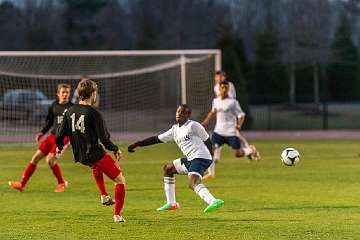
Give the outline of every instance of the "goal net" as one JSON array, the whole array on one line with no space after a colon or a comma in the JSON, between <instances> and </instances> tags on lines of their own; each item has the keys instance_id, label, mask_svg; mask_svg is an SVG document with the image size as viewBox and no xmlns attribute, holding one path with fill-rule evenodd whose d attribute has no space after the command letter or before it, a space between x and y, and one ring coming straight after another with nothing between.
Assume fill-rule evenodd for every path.
<instances>
[{"instance_id":1,"label":"goal net","mask_svg":"<svg viewBox=\"0 0 360 240\"><path fill-rule=\"evenodd\" d=\"M193 110L192 119L201 120L209 110L211 106L214 70L221 67L219 50L166 50L162 51L95 51L73 52L0 52L0 143L13 142L28 142L33 141L35 135L44 125L48 107L56 98L56 86L60 83L66 83L72 86L72 97L80 77L85 75L97 82L100 102L99 109L104 117L113 139L118 140L128 140L136 137L140 134L154 134L166 129L174 122L176 107L181 103L187 103ZM71 97L73 101L77 100Z\"/></svg>"}]
</instances>

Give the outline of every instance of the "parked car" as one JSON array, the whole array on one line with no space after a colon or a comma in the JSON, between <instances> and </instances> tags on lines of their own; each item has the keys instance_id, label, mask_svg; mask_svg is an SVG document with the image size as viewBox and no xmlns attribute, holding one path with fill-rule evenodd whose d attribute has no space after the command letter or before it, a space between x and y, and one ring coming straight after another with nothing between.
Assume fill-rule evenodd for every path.
<instances>
[{"instance_id":1,"label":"parked car","mask_svg":"<svg viewBox=\"0 0 360 240\"><path fill-rule=\"evenodd\" d=\"M28 121L34 123L38 122L44 118L47 114L48 108L52 104L53 100L49 100L41 90L27 89L12 89L5 92L3 98L1 103L0 101L2 119L11 120L23 120Z\"/></svg>"}]
</instances>

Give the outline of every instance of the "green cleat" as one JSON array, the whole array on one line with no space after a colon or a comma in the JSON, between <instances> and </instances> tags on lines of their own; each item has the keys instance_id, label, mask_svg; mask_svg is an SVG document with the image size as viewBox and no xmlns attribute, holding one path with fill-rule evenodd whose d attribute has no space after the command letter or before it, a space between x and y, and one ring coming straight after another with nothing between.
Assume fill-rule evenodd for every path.
<instances>
[{"instance_id":1,"label":"green cleat","mask_svg":"<svg viewBox=\"0 0 360 240\"><path fill-rule=\"evenodd\" d=\"M158 211L171 210L175 210L181 207L180 206L178 203L168 203L156 209Z\"/></svg>"},{"instance_id":2,"label":"green cleat","mask_svg":"<svg viewBox=\"0 0 360 240\"><path fill-rule=\"evenodd\" d=\"M216 199L215 201L210 204L205 208L203 212L205 213L209 213L212 212L217 209L223 206L224 205L224 201L220 199Z\"/></svg>"}]
</instances>

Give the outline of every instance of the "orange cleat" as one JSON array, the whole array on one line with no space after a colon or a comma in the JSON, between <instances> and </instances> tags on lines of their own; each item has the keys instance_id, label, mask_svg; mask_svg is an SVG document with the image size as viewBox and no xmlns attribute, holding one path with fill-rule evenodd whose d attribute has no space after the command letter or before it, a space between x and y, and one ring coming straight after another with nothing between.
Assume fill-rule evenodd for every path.
<instances>
[{"instance_id":1,"label":"orange cleat","mask_svg":"<svg viewBox=\"0 0 360 240\"><path fill-rule=\"evenodd\" d=\"M54 192L64 192L66 187L68 186L68 182L66 181L64 181L64 183L57 184L56 188L55 188Z\"/></svg>"},{"instance_id":2,"label":"orange cleat","mask_svg":"<svg viewBox=\"0 0 360 240\"><path fill-rule=\"evenodd\" d=\"M22 182L16 181L9 181L8 183L11 188L18 190L21 192L23 191L23 187L21 183Z\"/></svg>"},{"instance_id":3,"label":"orange cleat","mask_svg":"<svg viewBox=\"0 0 360 240\"><path fill-rule=\"evenodd\" d=\"M180 207L179 203L168 203L156 209L157 211L172 210L176 210L180 208Z\"/></svg>"},{"instance_id":4,"label":"orange cleat","mask_svg":"<svg viewBox=\"0 0 360 240\"><path fill-rule=\"evenodd\" d=\"M208 174L204 176L203 179L204 180L214 180L215 178L215 176Z\"/></svg>"}]
</instances>

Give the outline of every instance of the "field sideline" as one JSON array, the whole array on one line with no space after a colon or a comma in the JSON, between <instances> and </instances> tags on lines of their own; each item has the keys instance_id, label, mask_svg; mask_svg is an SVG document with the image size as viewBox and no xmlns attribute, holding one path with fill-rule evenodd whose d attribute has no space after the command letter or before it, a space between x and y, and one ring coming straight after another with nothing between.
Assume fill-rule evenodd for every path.
<instances>
[{"instance_id":1,"label":"field sideline","mask_svg":"<svg viewBox=\"0 0 360 240\"><path fill-rule=\"evenodd\" d=\"M55 179L45 162L41 162L38 169L30 180L24 192L20 193L9 188L6 182L19 179L34 150L34 147L0 147L0 239L217 239L360 239L360 158L357 154L360 150L360 140L311 140L273 141L268 140L255 142L263 157L260 162L249 163L246 159L234 159L229 148L224 151L222 160L217 169L217 180L205 183L216 197L225 199L225 207L209 215L201 212L206 206L194 192L187 188L186 176L177 176L176 181L177 199L181 206L181 210L168 212L156 212L155 209L164 203L162 168L163 163L181 156L175 146L164 144L138 149L135 154L126 153L120 164L124 170L127 182L127 197L123 214L128 222L124 224L112 223L112 207L101 206L97 189L89 168L73 163L71 152L67 151L60 163L64 176L70 183L69 188L63 193L54 193ZM282 166L279 156L282 149L291 146L297 148L301 154L300 165L293 167ZM113 195L112 183L107 179L107 190Z\"/></svg>"}]
</instances>

